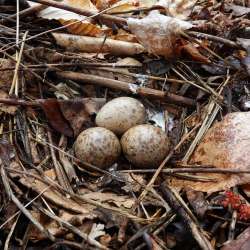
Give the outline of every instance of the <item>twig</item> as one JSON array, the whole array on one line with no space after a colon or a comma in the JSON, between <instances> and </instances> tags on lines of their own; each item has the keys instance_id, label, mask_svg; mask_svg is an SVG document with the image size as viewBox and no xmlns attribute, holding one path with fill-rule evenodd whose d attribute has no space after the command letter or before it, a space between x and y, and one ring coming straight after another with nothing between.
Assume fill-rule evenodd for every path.
<instances>
[{"instance_id":1,"label":"twig","mask_svg":"<svg viewBox=\"0 0 250 250\"><path fill-rule=\"evenodd\" d=\"M43 9L46 8L45 6L41 5L36 5L38 6L33 6L28 8L21 11L19 11L19 18L24 18L22 17L30 16L30 15ZM17 14L12 14L14 15L10 15L4 19L0 20L0 23L3 24L9 21L9 20L13 20L13 22L15 18L16 20Z\"/></svg>"},{"instance_id":2,"label":"twig","mask_svg":"<svg viewBox=\"0 0 250 250\"><path fill-rule=\"evenodd\" d=\"M188 226L195 239L199 245L201 249L206 250L214 250L214 249L211 244L206 238L203 233L203 231L199 226L195 217L189 213L187 211L187 207L183 206L184 202L180 197L182 204L178 201L176 196L176 192L168 187L167 185L163 184L162 183L161 188L160 188L163 194L163 196L173 210L180 216L181 216L186 225Z\"/></svg>"},{"instance_id":3,"label":"twig","mask_svg":"<svg viewBox=\"0 0 250 250\"><path fill-rule=\"evenodd\" d=\"M63 226L71 231L83 239L89 244L99 249L103 249L106 250L109 249L105 246L101 244L97 241L91 238L86 234L84 233L80 230L68 222L53 214L47 210L39 206L36 206L39 210L54 220L58 222L63 225Z\"/></svg>"},{"instance_id":4,"label":"twig","mask_svg":"<svg viewBox=\"0 0 250 250\"><path fill-rule=\"evenodd\" d=\"M197 124L191 131L183 136L180 141L174 148L166 157L160 165L147 185L146 189L142 192L139 198L140 201L143 200L146 195L147 195L148 191L149 190L151 189L155 181L159 175L166 164L170 159L173 155L175 151L179 149L180 147L189 137L198 127L199 129L200 124Z\"/></svg>"},{"instance_id":5,"label":"twig","mask_svg":"<svg viewBox=\"0 0 250 250\"><path fill-rule=\"evenodd\" d=\"M8 250L9 248L9 243L12 235L17 224L19 217L19 215L16 220L11 227L10 232L9 232L5 242L4 249L4 250Z\"/></svg>"},{"instance_id":6,"label":"twig","mask_svg":"<svg viewBox=\"0 0 250 250\"><path fill-rule=\"evenodd\" d=\"M12 191L8 181L8 178L5 171L3 164L2 163L1 170L1 178L6 191L9 196L9 197L13 202L22 212L37 228L40 232L44 233L51 241L55 241L55 237L47 230L34 218L31 214L21 203L16 197Z\"/></svg>"},{"instance_id":7,"label":"twig","mask_svg":"<svg viewBox=\"0 0 250 250\"><path fill-rule=\"evenodd\" d=\"M133 94L138 94L138 95L159 100L163 100L168 101L182 105L187 106L195 106L195 101L189 98L162 91L149 88L145 87L141 87L135 84L131 83L124 82L107 78L104 78L99 76L91 75L69 71L65 71L63 72L57 72L58 76L66 79L73 80L89 84L97 85L107 87L113 89L124 91Z\"/></svg>"},{"instance_id":8,"label":"twig","mask_svg":"<svg viewBox=\"0 0 250 250\"><path fill-rule=\"evenodd\" d=\"M26 204L25 203L24 208L28 207L31 204L37 199L45 192L51 187L49 186L47 187L35 197L30 201ZM17 211L17 212L10 216L5 222L0 225L0 230L9 222L21 213L21 211Z\"/></svg>"},{"instance_id":9,"label":"twig","mask_svg":"<svg viewBox=\"0 0 250 250\"><path fill-rule=\"evenodd\" d=\"M16 65L13 79L10 91L9 90L9 94L13 94L14 89L15 87L15 93L17 97L18 95L18 72L21 60L23 53L24 46L25 42L24 42L27 36L28 32L29 31L26 31L23 37L23 41L21 45L21 48L17 58L17 62ZM18 45L18 41L17 39L17 43Z\"/></svg>"},{"instance_id":10,"label":"twig","mask_svg":"<svg viewBox=\"0 0 250 250\"><path fill-rule=\"evenodd\" d=\"M194 151L196 147L212 124L216 116L219 111L220 107L211 97L210 100L210 101L206 108L206 112L207 112L203 120L201 127L198 132L195 138L191 144L182 161L186 164ZM219 95L222 93L224 86L228 83L230 78L228 76L227 78L223 84L220 88L218 93Z\"/></svg>"},{"instance_id":11,"label":"twig","mask_svg":"<svg viewBox=\"0 0 250 250\"><path fill-rule=\"evenodd\" d=\"M52 137L50 132L49 131L47 132L50 145L49 144L52 159L54 167L58 182L59 182L62 187L69 190L69 192L73 193L73 190L61 165L57 160L56 157L53 146L52 148L51 146L52 144Z\"/></svg>"},{"instance_id":12,"label":"twig","mask_svg":"<svg viewBox=\"0 0 250 250\"><path fill-rule=\"evenodd\" d=\"M240 47L237 43L227 39L220 37L209 34L198 32L192 31L188 31L187 33L192 36L196 37L197 38L204 38L215 42L222 43L230 47L234 48L238 48Z\"/></svg>"}]
</instances>

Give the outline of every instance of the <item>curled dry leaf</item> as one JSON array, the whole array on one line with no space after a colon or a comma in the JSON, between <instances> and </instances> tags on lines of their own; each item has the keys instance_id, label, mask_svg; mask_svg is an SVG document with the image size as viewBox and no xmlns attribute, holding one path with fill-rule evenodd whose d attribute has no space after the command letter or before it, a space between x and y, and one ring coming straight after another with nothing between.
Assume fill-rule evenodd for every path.
<instances>
[{"instance_id":1,"label":"curled dry leaf","mask_svg":"<svg viewBox=\"0 0 250 250\"><path fill-rule=\"evenodd\" d=\"M83 35L93 36L98 37L104 35L107 30L101 28L95 24L93 24L83 16L69 11L53 7L48 7L45 9L40 11L37 15L42 18L52 20L52 19L57 20L63 25L67 25L71 24L71 25L67 27L68 31L72 33L72 34ZM97 13L98 12L96 8L92 3L90 0L64 0L60 2L63 3L72 7L75 7L80 8L84 10L89 10L93 11ZM29 2L32 7L35 3Z\"/></svg>"},{"instance_id":2,"label":"curled dry leaf","mask_svg":"<svg viewBox=\"0 0 250 250\"><path fill-rule=\"evenodd\" d=\"M39 222L43 225L44 228L48 230L51 234L57 237L63 237L68 231L55 221L43 214L38 211L31 211L32 216ZM61 209L60 211L59 209L58 215L62 220L66 221L72 225L78 227L82 226L84 222L87 218L84 215L80 214L73 214ZM29 231L29 239L35 242L48 239L47 238L47 236L41 232L33 225L31 225L31 227Z\"/></svg>"},{"instance_id":3,"label":"curled dry leaf","mask_svg":"<svg viewBox=\"0 0 250 250\"><path fill-rule=\"evenodd\" d=\"M204 138L195 151L190 161L191 164L209 165L218 168L231 169L246 170L250 170L249 160L250 150L250 125L249 127L250 112L236 112L227 115L222 121L214 124L212 128L210 128ZM250 182L250 174L246 174L242 173L238 174L218 174L212 173L200 174L197 175L211 178L215 181L200 182L198 181L184 181L173 178L168 182L175 187L183 187L187 188L190 187L195 190L211 193L216 191L225 190L237 185L248 183Z\"/></svg>"},{"instance_id":4,"label":"curled dry leaf","mask_svg":"<svg viewBox=\"0 0 250 250\"><path fill-rule=\"evenodd\" d=\"M94 208L93 206L88 204L84 204L84 207L82 204L78 203L72 199L67 197L55 189L56 188L50 187L48 190L48 185L41 181L37 179L32 178L29 176L25 176L16 174L15 177L20 177L19 182L26 187L31 189L37 193L39 194L43 192L42 196L48 201L69 212L72 212L77 214L81 214L85 216L85 218L92 219L96 217L96 216L93 210ZM46 177L51 176L55 176L54 170L50 170L45 172Z\"/></svg>"},{"instance_id":5,"label":"curled dry leaf","mask_svg":"<svg viewBox=\"0 0 250 250\"><path fill-rule=\"evenodd\" d=\"M112 7L111 10L108 11L108 13L122 12L135 10L139 8L149 8L153 6L157 1L158 0L121 0L109 7Z\"/></svg>"},{"instance_id":6,"label":"curled dry leaf","mask_svg":"<svg viewBox=\"0 0 250 250\"><path fill-rule=\"evenodd\" d=\"M128 197L130 196L123 195L123 196L115 194L116 193L107 192L103 193L99 192L92 192L86 193L86 190L81 189L80 192L84 198L86 198L97 201L103 203L113 204L118 207L122 207L130 210L135 203L135 199Z\"/></svg>"},{"instance_id":7,"label":"curled dry leaf","mask_svg":"<svg viewBox=\"0 0 250 250\"><path fill-rule=\"evenodd\" d=\"M208 58L201 54L197 47L196 47L192 44L190 43L186 43L188 44L185 44L179 48L181 51L181 52L186 54L190 57L191 57L192 60L203 63L208 63L211 61Z\"/></svg>"},{"instance_id":8,"label":"curled dry leaf","mask_svg":"<svg viewBox=\"0 0 250 250\"><path fill-rule=\"evenodd\" d=\"M164 7L166 10L166 14L170 15L170 16L178 18L184 20L186 20L191 13L194 6L197 1L195 0L161 0L155 5Z\"/></svg>"},{"instance_id":9,"label":"curled dry leaf","mask_svg":"<svg viewBox=\"0 0 250 250\"><path fill-rule=\"evenodd\" d=\"M188 29L192 27L191 23L175 18L167 16L161 14L157 11L151 11L148 16L142 19L128 18L128 25L131 32L135 34L138 40L147 50L150 53L163 56L166 58L174 58L176 49L176 42L179 36L181 30Z\"/></svg>"},{"instance_id":10,"label":"curled dry leaf","mask_svg":"<svg viewBox=\"0 0 250 250\"><path fill-rule=\"evenodd\" d=\"M101 98L80 98L78 99L65 100L49 99L40 99L39 102L46 116L53 128L65 135L71 137L76 136L85 128L87 128L94 124L91 118L105 103L105 99Z\"/></svg>"},{"instance_id":11,"label":"curled dry leaf","mask_svg":"<svg viewBox=\"0 0 250 250\"><path fill-rule=\"evenodd\" d=\"M54 33L51 35L53 35L55 39L57 44L65 48L69 48L72 50L84 52L89 53L109 53L115 55L133 55L142 53L145 50L143 46L138 43L134 43L116 40L110 39L109 38L105 39L104 37L100 38L95 37L81 36L71 35L59 33Z\"/></svg>"}]
</instances>

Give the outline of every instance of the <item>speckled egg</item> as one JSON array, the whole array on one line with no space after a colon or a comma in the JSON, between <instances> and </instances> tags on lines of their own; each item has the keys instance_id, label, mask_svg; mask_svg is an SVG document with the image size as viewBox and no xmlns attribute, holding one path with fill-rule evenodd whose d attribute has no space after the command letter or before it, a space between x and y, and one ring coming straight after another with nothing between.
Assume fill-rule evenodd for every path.
<instances>
[{"instance_id":1,"label":"speckled egg","mask_svg":"<svg viewBox=\"0 0 250 250\"><path fill-rule=\"evenodd\" d=\"M101 108L96 117L96 124L101 127L104 127L114 132L115 134L120 135L127 131L130 128L136 125L145 123L147 117L145 108L141 102L136 99L129 97L120 97L112 100L107 103Z\"/></svg>"},{"instance_id":2,"label":"speckled egg","mask_svg":"<svg viewBox=\"0 0 250 250\"><path fill-rule=\"evenodd\" d=\"M80 133L76 140L74 145L74 149L76 157L83 161L94 165L101 168L106 168L110 166L115 163L119 156L121 152L121 148L119 140L113 132L105 128L99 127L94 127L85 130Z\"/></svg>"},{"instance_id":3,"label":"speckled egg","mask_svg":"<svg viewBox=\"0 0 250 250\"><path fill-rule=\"evenodd\" d=\"M122 136L121 141L122 149L124 154L128 161L129 161L134 165L142 168L157 167L163 160L166 156L169 150L170 145L169 140L167 136L162 129L151 125L143 124L145 125L139 125L131 128Z\"/></svg>"}]
</instances>

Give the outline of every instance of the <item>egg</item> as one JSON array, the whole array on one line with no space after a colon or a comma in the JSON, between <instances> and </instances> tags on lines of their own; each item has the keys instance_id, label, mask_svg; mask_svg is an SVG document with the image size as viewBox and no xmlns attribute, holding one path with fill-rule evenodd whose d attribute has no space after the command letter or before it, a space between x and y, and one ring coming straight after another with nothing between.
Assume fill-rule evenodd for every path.
<instances>
[{"instance_id":1,"label":"egg","mask_svg":"<svg viewBox=\"0 0 250 250\"><path fill-rule=\"evenodd\" d=\"M131 128L122 136L121 140L121 144L124 155L133 165L144 168L154 167L158 167L163 160L166 156L169 151L170 145L169 140L167 136L163 130L159 128L152 125L145 124L143 125L139 125Z\"/></svg>"},{"instance_id":2,"label":"egg","mask_svg":"<svg viewBox=\"0 0 250 250\"><path fill-rule=\"evenodd\" d=\"M147 117L145 108L141 102L136 99L129 97L120 97L112 100L107 103L101 108L96 117L96 122L97 126L106 128L112 131L117 135L121 135L133 126L145 123Z\"/></svg>"},{"instance_id":3,"label":"egg","mask_svg":"<svg viewBox=\"0 0 250 250\"><path fill-rule=\"evenodd\" d=\"M94 127L85 130L79 134L74 144L75 156L79 159L83 161L91 164L101 168L106 168L110 166L115 163L119 156L121 152L121 148L120 143L116 135L111 131L105 128L99 127Z\"/></svg>"}]
</instances>

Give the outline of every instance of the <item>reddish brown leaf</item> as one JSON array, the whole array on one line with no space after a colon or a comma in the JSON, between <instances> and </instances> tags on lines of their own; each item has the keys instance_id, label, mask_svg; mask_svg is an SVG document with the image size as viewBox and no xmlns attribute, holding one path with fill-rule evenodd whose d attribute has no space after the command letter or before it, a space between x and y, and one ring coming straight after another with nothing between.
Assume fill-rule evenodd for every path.
<instances>
[{"instance_id":1,"label":"reddish brown leaf","mask_svg":"<svg viewBox=\"0 0 250 250\"><path fill-rule=\"evenodd\" d=\"M201 54L197 48L190 43L187 44L182 47L182 52L186 53L189 56L195 61L201 62L204 63L209 63L210 61L210 60Z\"/></svg>"},{"instance_id":2,"label":"reddish brown leaf","mask_svg":"<svg viewBox=\"0 0 250 250\"><path fill-rule=\"evenodd\" d=\"M95 114L105 103L105 99L101 98L80 98L78 99L66 100L48 99L44 100L44 99L39 100L39 104L40 104L48 120L53 128L59 132L67 136L71 137L76 136L84 129L94 125L92 119L91 121L91 116Z\"/></svg>"},{"instance_id":3,"label":"reddish brown leaf","mask_svg":"<svg viewBox=\"0 0 250 250\"><path fill-rule=\"evenodd\" d=\"M91 121L91 116L96 114L99 109L103 106L105 102L105 98L85 98L83 99L78 99L59 101L59 105L61 110L64 117L72 127L74 134L74 136L76 136L85 128L87 128L94 125L92 119Z\"/></svg>"},{"instance_id":4,"label":"reddish brown leaf","mask_svg":"<svg viewBox=\"0 0 250 250\"><path fill-rule=\"evenodd\" d=\"M67 136L72 137L73 135L73 130L70 126L68 122L64 117L61 111L60 106L57 100L55 99L45 99L47 100L41 99L39 102L44 112L52 127L59 132Z\"/></svg>"}]
</instances>

